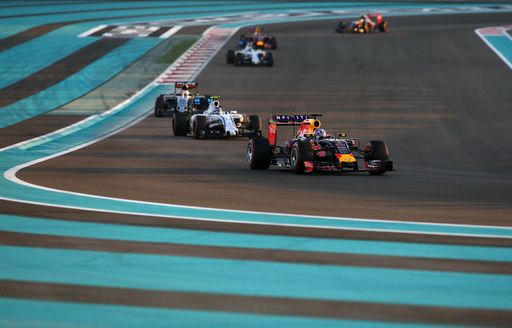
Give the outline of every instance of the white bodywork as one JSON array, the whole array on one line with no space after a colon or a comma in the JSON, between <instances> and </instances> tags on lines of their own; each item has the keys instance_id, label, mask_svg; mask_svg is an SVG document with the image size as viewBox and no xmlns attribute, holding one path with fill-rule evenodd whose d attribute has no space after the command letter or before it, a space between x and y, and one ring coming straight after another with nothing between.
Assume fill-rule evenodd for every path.
<instances>
[{"instance_id":1,"label":"white bodywork","mask_svg":"<svg viewBox=\"0 0 512 328\"><path fill-rule=\"evenodd\" d=\"M188 108L188 102L189 98L188 95L182 95L177 97L177 111L182 113L185 112Z\"/></svg>"},{"instance_id":2,"label":"white bodywork","mask_svg":"<svg viewBox=\"0 0 512 328\"><path fill-rule=\"evenodd\" d=\"M244 57L248 57L248 55L251 59L252 64L256 65L260 64L261 60L260 59L260 55L262 55L261 57L265 56L266 52L260 49L253 49L251 45L248 44L243 50L239 50L238 53L241 53Z\"/></svg>"},{"instance_id":3,"label":"white bodywork","mask_svg":"<svg viewBox=\"0 0 512 328\"><path fill-rule=\"evenodd\" d=\"M235 121L236 118L239 122L243 122L245 118L243 114L238 114L236 111L224 112L219 105L218 101L213 101L210 105L208 109L201 114L196 114L191 117L190 122L190 129L193 130L195 120L197 116L206 116L208 121L208 126L211 127L216 125L220 125L224 127L226 137L227 136L235 136L239 134L239 130Z\"/></svg>"}]
</instances>

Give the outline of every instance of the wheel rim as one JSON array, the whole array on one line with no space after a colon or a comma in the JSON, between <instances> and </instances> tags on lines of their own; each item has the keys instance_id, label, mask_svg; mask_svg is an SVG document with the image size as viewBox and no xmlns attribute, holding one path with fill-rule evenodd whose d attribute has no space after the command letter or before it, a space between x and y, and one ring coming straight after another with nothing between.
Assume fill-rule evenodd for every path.
<instances>
[{"instance_id":1,"label":"wheel rim","mask_svg":"<svg viewBox=\"0 0 512 328\"><path fill-rule=\"evenodd\" d=\"M253 156L252 151L252 145L250 142L247 149L247 160L249 164L251 164Z\"/></svg>"},{"instance_id":2,"label":"wheel rim","mask_svg":"<svg viewBox=\"0 0 512 328\"><path fill-rule=\"evenodd\" d=\"M297 153L295 149L292 149L292 151L290 157L290 162L292 167L295 167L297 162Z\"/></svg>"}]
</instances>

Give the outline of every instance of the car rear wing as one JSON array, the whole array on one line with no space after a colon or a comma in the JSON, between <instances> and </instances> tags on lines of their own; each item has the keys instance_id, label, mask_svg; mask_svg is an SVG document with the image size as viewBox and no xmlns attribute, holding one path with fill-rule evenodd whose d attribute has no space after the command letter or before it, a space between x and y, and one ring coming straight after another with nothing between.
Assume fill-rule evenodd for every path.
<instances>
[{"instance_id":1,"label":"car rear wing","mask_svg":"<svg viewBox=\"0 0 512 328\"><path fill-rule=\"evenodd\" d=\"M295 114L293 115L272 115L269 119L268 123L270 124L274 124L277 126L297 126L302 124L304 120L309 119L315 119L323 115L319 114Z\"/></svg>"},{"instance_id":2,"label":"car rear wing","mask_svg":"<svg viewBox=\"0 0 512 328\"><path fill-rule=\"evenodd\" d=\"M195 89L189 93L193 94L196 94L197 92L198 86L198 82L194 81L176 81L175 84L175 94L177 94L179 89L180 92L185 88L189 90Z\"/></svg>"},{"instance_id":3,"label":"car rear wing","mask_svg":"<svg viewBox=\"0 0 512 328\"><path fill-rule=\"evenodd\" d=\"M198 82L194 81L176 81L175 84L175 88L182 88L185 86L190 89L198 88Z\"/></svg>"},{"instance_id":4,"label":"car rear wing","mask_svg":"<svg viewBox=\"0 0 512 328\"><path fill-rule=\"evenodd\" d=\"M277 140L277 126L299 126L303 124L305 120L311 119L316 121L316 118L322 116L321 114L304 114L282 115L273 115L269 118L268 125L268 137L270 145L275 145Z\"/></svg>"},{"instance_id":5,"label":"car rear wing","mask_svg":"<svg viewBox=\"0 0 512 328\"><path fill-rule=\"evenodd\" d=\"M378 24L382 23L383 18L382 14L378 13L371 13L373 14L368 14L368 17L373 20L376 20Z\"/></svg>"}]
</instances>

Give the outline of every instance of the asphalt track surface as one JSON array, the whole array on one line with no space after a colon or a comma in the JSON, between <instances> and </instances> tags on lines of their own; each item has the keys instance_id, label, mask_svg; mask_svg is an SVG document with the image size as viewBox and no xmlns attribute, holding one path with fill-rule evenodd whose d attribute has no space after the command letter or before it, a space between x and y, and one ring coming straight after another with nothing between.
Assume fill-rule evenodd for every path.
<instances>
[{"instance_id":1,"label":"asphalt track surface","mask_svg":"<svg viewBox=\"0 0 512 328\"><path fill-rule=\"evenodd\" d=\"M20 178L34 183L55 188L123 198L201 206L292 213L491 225L511 225L510 219L512 194L510 166L512 155L504 146L511 142L509 131L512 76L479 38L475 38L474 29L480 26L510 22L510 14L477 15L393 18L391 34L341 35L333 33L334 21L280 24L266 27L279 36L280 49L275 52L276 64L274 68L235 67L225 64L224 52L235 43L234 39L225 46L197 79L202 91L223 96L223 108L261 115L263 123L271 113L323 113L322 124L331 133L346 131L363 142L380 138L387 143L397 171L376 178L365 173L336 175L296 176L285 170L272 168L268 171L250 171L245 161L246 139L196 141L191 138L177 138L170 135L169 120L150 117L136 126L106 140L71 154L39 164L21 172ZM282 135L291 134L285 127Z\"/></svg>"},{"instance_id":2,"label":"asphalt track surface","mask_svg":"<svg viewBox=\"0 0 512 328\"><path fill-rule=\"evenodd\" d=\"M149 117L128 130L85 148L23 170L17 175L23 180L49 187L107 196L168 203L236 209L365 218L510 226L512 192L510 166L512 155L506 146L512 142L509 131L512 77L505 65L473 32L478 27L511 23L512 14L492 14L392 18L390 32L385 34L341 35L334 33L335 21L278 24L265 27L278 37L280 47L275 53L276 66L272 68L233 67L225 63L224 52L234 44L236 35L197 78L204 92L221 95L224 108L259 115L263 121L272 113L299 113L322 112L322 125L330 132L345 131L361 140L384 139L398 170L376 178L363 173L338 175L324 174L297 176L285 170L250 171L245 161L246 139L197 140L170 136L170 119ZM253 313L389 322L508 326L512 320L510 311L331 300L152 290L35 282L21 282L0 280L0 291L6 297L164 308ZM402 256L394 257L280 250L263 250L231 247L181 246L177 244L112 241L101 239L0 232L1 245L74 250L80 260L80 250L219 259L266 261L354 267L422 270L425 279L432 278L424 272L467 273L511 274L511 262L431 259ZM72 210L1 202L2 213L36 216L81 222L121 224L126 226L195 229L205 232L236 232L266 235L403 242L495 246L510 246L509 241L448 236L426 236L361 232L188 221ZM77 118L42 116L4 130L4 135L12 141L54 128L46 125L62 126Z\"/></svg>"}]
</instances>

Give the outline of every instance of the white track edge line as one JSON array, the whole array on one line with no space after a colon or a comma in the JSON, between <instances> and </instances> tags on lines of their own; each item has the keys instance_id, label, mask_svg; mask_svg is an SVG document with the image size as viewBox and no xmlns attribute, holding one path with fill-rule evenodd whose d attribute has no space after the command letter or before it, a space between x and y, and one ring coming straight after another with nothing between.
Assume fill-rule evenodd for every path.
<instances>
[{"instance_id":1,"label":"white track edge line","mask_svg":"<svg viewBox=\"0 0 512 328\"><path fill-rule=\"evenodd\" d=\"M313 225L294 224L286 223L278 223L251 221L221 219L183 216L174 216L162 214L153 214L142 212L136 212L109 210L92 209L87 207L64 205L60 205L50 204L42 202L28 201L4 197L0 196L0 199L3 200L35 205L41 205L62 208L88 211L106 213L151 217L170 218L172 219L227 223L265 226L295 227L345 231L361 231L385 233L389 233L409 235L411 234L418 235L445 236L452 236L476 238L501 239L512 239L512 237L508 236L477 234L450 233L436 232L430 232L410 230L375 229L373 228L361 228Z\"/></svg>"}]
</instances>

